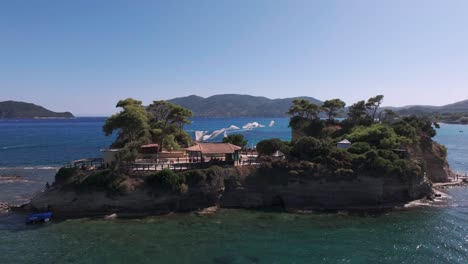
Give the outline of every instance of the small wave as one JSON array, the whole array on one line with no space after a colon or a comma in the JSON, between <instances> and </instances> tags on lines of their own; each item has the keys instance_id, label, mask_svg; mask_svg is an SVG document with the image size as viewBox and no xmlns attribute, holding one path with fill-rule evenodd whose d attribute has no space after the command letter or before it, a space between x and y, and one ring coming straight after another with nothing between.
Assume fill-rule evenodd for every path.
<instances>
[{"instance_id":1,"label":"small wave","mask_svg":"<svg viewBox=\"0 0 468 264\"><path fill-rule=\"evenodd\" d=\"M22 169L27 170L53 170L60 169L60 167L52 167L47 166L43 167L25 167Z\"/></svg>"},{"instance_id":2,"label":"small wave","mask_svg":"<svg viewBox=\"0 0 468 264\"><path fill-rule=\"evenodd\" d=\"M32 147L36 147L41 145L35 144L24 144L22 145L6 146L0 147L1 150L15 149L19 148Z\"/></svg>"},{"instance_id":3,"label":"small wave","mask_svg":"<svg viewBox=\"0 0 468 264\"><path fill-rule=\"evenodd\" d=\"M25 179L19 176L12 176L4 175L0 175L0 184L18 183L25 183L32 182L32 181Z\"/></svg>"},{"instance_id":4,"label":"small wave","mask_svg":"<svg viewBox=\"0 0 468 264\"><path fill-rule=\"evenodd\" d=\"M0 167L0 170L57 170L61 168L61 166L30 166L26 167Z\"/></svg>"}]
</instances>

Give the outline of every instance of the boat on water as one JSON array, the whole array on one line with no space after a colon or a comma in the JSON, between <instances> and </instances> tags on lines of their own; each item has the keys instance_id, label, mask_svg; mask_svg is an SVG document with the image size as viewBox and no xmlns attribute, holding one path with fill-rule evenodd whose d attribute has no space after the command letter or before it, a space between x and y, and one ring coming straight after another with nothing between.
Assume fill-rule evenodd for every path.
<instances>
[{"instance_id":1,"label":"boat on water","mask_svg":"<svg viewBox=\"0 0 468 264\"><path fill-rule=\"evenodd\" d=\"M30 215L26 220L26 224L32 224L41 223L45 223L50 221L52 217L52 212L45 212L43 213L39 213Z\"/></svg>"}]
</instances>

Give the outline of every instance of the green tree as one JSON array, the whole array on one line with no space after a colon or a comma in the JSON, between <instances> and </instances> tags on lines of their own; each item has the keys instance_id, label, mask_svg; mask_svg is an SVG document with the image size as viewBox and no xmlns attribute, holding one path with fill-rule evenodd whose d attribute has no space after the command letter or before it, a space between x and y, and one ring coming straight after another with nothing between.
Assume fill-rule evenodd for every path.
<instances>
[{"instance_id":1,"label":"green tree","mask_svg":"<svg viewBox=\"0 0 468 264\"><path fill-rule=\"evenodd\" d=\"M144 107L142 106L142 102L128 97L127 99L119 101L116 106L122 108L120 112L111 116L111 117L107 119L103 127L104 133L108 136L116 132L118 133L116 140L112 145L112 147L121 148L132 145L137 142L142 144L146 143L150 140L149 133L148 117Z\"/></svg>"},{"instance_id":2,"label":"green tree","mask_svg":"<svg viewBox=\"0 0 468 264\"><path fill-rule=\"evenodd\" d=\"M397 117L398 119L398 114L392 110L390 109L385 109L380 113L379 118L380 120L385 123L390 123L394 122Z\"/></svg>"},{"instance_id":3,"label":"green tree","mask_svg":"<svg viewBox=\"0 0 468 264\"><path fill-rule=\"evenodd\" d=\"M291 156L295 157L301 160L313 161L314 162L320 161L321 157L325 155L327 148L319 139L312 137L302 137L295 143L291 151Z\"/></svg>"},{"instance_id":4,"label":"green tree","mask_svg":"<svg viewBox=\"0 0 468 264\"><path fill-rule=\"evenodd\" d=\"M353 129L352 133L346 136L351 142L365 142L374 147L385 149L399 148L400 144L400 138L390 126L381 124L374 124L374 125L367 127L360 126Z\"/></svg>"},{"instance_id":5,"label":"green tree","mask_svg":"<svg viewBox=\"0 0 468 264\"><path fill-rule=\"evenodd\" d=\"M223 138L223 142L226 143L230 143L234 145L236 145L243 148L247 145L248 142L242 134L230 134L232 135L228 135L228 137Z\"/></svg>"},{"instance_id":6,"label":"green tree","mask_svg":"<svg viewBox=\"0 0 468 264\"><path fill-rule=\"evenodd\" d=\"M277 138L263 140L257 143L256 149L259 155L271 155L277 151L278 150L282 152L287 155L289 152L289 147L287 143Z\"/></svg>"},{"instance_id":7,"label":"green tree","mask_svg":"<svg viewBox=\"0 0 468 264\"><path fill-rule=\"evenodd\" d=\"M314 119L318 118L320 111L320 106L314 104L307 100L303 99L293 99L293 104L287 113L289 115L293 117L298 116L307 119Z\"/></svg>"},{"instance_id":8,"label":"green tree","mask_svg":"<svg viewBox=\"0 0 468 264\"><path fill-rule=\"evenodd\" d=\"M189 110L166 101L161 100L159 101L155 101L147 107L149 122L151 129L152 141L159 143L162 148L162 146L175 149L182 145L187 146L191 144L191 137L183 130L183 126L190 123L189 119L194 114Z\"/></svg>"},{"instance_id":9,"label":"green tree","mask_svg":"<svg viewBox=\"0 0 468 264\"><path fill-rule=\"evenodd\" d=\"M322 108L327 114L328 115L328 119L331 120L335 118L338 113L339 110L344 108L346 104L346 103L339 99L333 99L331 100L327 100L323 103Z\"/></svg>"},{"instance_id":10,"label":"green tree","mask_svg":"<svg viewBox=\"0 0 468 264\"><path fill-rule=\"evenodd\" d=\"M352 121L354 123L358 123L363 120L367 118L366 103L366 102L362 100L350 106L348 110L348 119Z\"/></svg>"},{"instance_id":11,"label":"green tree","mask_svg":"<svg viewBox=\"0 0 468 264\"><path fill-rule=\"evenodd\" d=\"M368 116L372 119L370 120L374 121L379 108L382 103L384 96L382 95L377 95L377 96L369 98L365 105L365 106L368 111Z\"/></svg>"}]
</instances>

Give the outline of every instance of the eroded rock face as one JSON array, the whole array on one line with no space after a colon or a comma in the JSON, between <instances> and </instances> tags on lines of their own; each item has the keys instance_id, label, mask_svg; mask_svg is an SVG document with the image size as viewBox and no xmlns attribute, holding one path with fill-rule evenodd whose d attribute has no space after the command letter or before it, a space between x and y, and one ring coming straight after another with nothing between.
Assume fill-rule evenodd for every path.
<instances>
[{"instance_id":1,"label":"eroded rock face","mask_svg":"<svg viewBox=\"0 0 468 264\"><path fill-rule=\"evenodd\" d=\"M102 216L116 213L120 215L138 216L163 214L171 212L192 211L217 205L221 207L254 208L313 209L342 209L388 207L425 197L432 194L431 183L423 179L408 179L396 177L379 177L366 175L358 176L352 179L347 179L328 181L324 178L315 177L296 179L290 179L282 183L269 183L264 180L269 175L263 175L262 180L258 180L259 169L251 167L243 167L218 170L206 177L204 181L191 184L186 193L164 192L159 192L146 188L139 188L122 195L109 195L104 192L79 192L57 188L53 188L32 199L29 208L37 210L52 210L57 217L77 217Z\"/></svg>"},{"instance_id":2,"label":"eroded rock face","mask_svg":"<svg viewBox=\"0 0 468 264\"><path fill-rule=\"evenodd\" d=\"M446 154L442 146L428 138L422 138L420 145L421 146L408 148L408 151L412 159L423 159L426 171L426 175L429 180L434 183L442 182L446 182L450 181L451 170L445 156Z\"/></svg>"},{"instance_id":3,"label":"eroded rock face","mask_svg":"<svg viewBox=\"0 0 468 264\"><path fill-rule=\"evenodd\" d=\"M431 183L423 180L406 181L406 180L388 178L367 176L358 176L357 178L350 180L329 181L322 179L314 179L297 182L289 183L285 186L281 186L241 185L237 184L232 188L226 188L221 200L221 206L226 207L256 208L257 207L281 207L285 209L338 209L383 207L387 206L391 207L400 204L413 200L423 198L432 193Z\"/></svg>"}]
</instances>

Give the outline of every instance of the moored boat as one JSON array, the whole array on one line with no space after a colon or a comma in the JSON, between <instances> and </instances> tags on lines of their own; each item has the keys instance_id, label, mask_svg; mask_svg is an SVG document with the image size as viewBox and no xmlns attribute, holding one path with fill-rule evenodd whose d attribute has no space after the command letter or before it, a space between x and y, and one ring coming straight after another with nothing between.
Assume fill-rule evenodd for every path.
<instances>
[{"instance_id":1,"label":"moored boat","mask_svg":"<svg viewBox=\"0 0 468 264\"><path fill-rule=\"evenodd\" d=\"M26 220L26 224L44 223L50 221L52 217L52 212L45 212L43 213L39 213L30 215Z\"/></svg>"}]
</instances>

